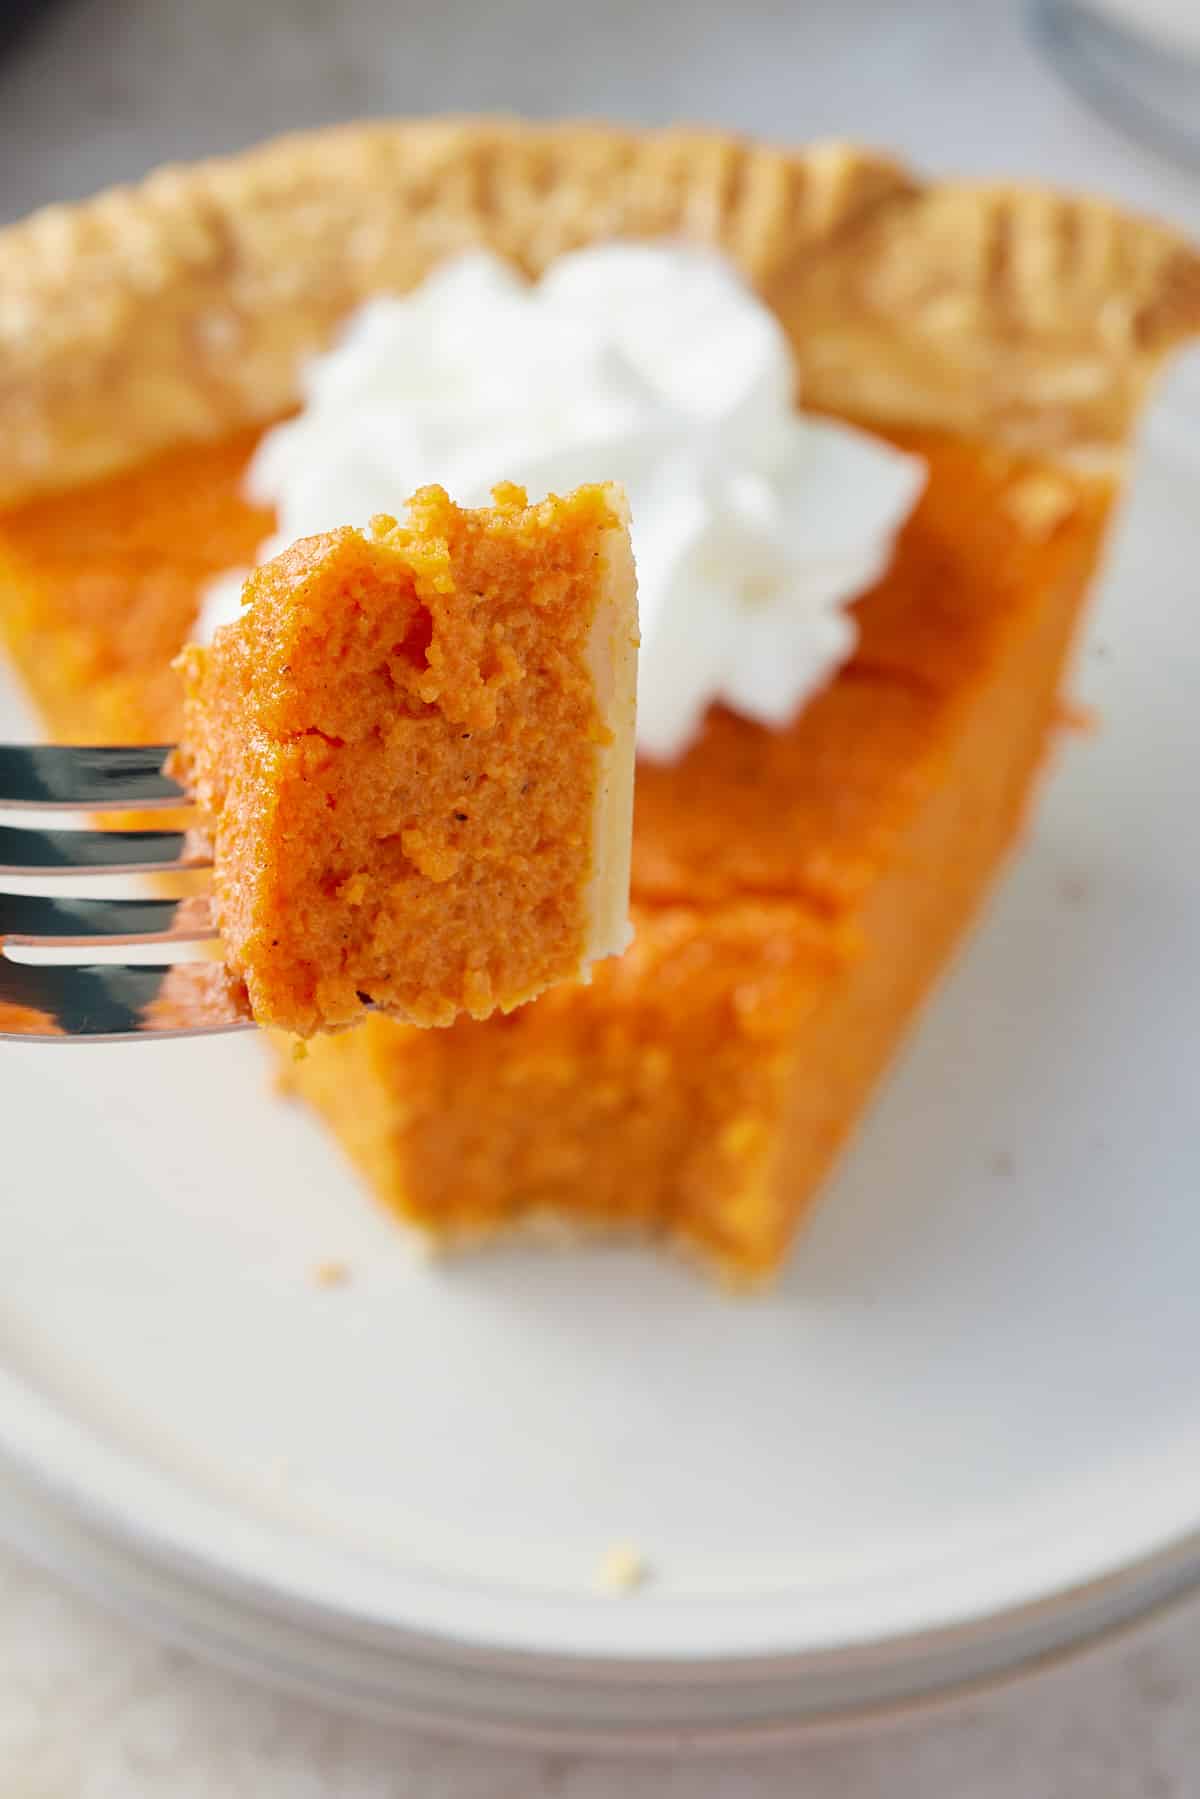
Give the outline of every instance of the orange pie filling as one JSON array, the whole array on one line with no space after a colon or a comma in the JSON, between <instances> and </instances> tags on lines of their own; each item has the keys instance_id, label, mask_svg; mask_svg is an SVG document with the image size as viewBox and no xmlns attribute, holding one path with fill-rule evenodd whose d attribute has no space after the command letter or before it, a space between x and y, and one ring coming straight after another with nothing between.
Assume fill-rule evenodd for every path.
<instances>
[{"instance_id":1,"label":"orange pie filling","mask_svg":"<svg viewBox=\"0 0 1200 1799\"><path fill-rule=\"evenodd\" d=\"M385 1203L439 1237L458 1240L551 1217L581 1225L647 1227L695 1248L740 1278L773 1268L924 993L975 911L1017 829L1054 720L1060 680L1113 495L1111 481L930 431L886 432L927 460L930 478L884 579L858 602L859 649L787 730L769 731L718 709L682 761L639 768L633 847L634 948L598 968L591 986L562 986L520 1011L431 1032L373 1015L357 1031L318 1040L288 1078L318 1108ZM178 451L85 490L24 504L0 519L0 618L14 658L56 735L76 739L173 740L181 729L182 682L170 664L192 631L203 584L251 555L272 523L239 497L250 436L221 444ZM328 960L319 923L311 945L313 962Z\"/></svg>"},{"instance_id":2,"label":"orange pie filling","mask_svg":"<svg viewBox=\"0 0 1200 1799\"><path fill-rule=\"evenodd\" d=\"M183 736L174 767L198 799L201 822L214 839L214 908L230 970L244 981L255 1018L304 1036L358 1022L370 1006L420 1026L509 1010L627 945L636 637L635 582L622 494L597 486L531 506L520 488L497 488L493 508L461 509L438 487L420 491L402 523L380 517L367 535L350 528L303 540L250 575L240 618L180 658L186 689Z\"/></svg>"}]
</instances>

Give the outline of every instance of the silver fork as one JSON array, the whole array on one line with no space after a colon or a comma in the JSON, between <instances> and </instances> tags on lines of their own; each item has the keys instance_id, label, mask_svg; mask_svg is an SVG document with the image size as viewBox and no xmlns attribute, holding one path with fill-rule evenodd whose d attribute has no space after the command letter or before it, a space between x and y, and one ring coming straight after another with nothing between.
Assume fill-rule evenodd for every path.
<instances>
[{"instance_id":1,"label":"silver fork","mask_svg":"<svg viewBox=\"0 0 1200 1799\"><path fill-rule=\"evenodd\" d=\"M246 1028L252 1023L241 995L216 961L109 962L84 960L87 951L103 947L171 949L217 937L206 896L180 898L43 896L11 890L11 877L162 875L209 868L212 856L202 837L194 831L63 829L42 824L44 818L66 810L112 813L186 807L187 794L162 771L171 746L113 748L0 745L0 809L28 811L37 823L0 824L0 1039L92 1042L176 1037ZM79 950L82 959L73 962L13 959L13 948L35 951Z\"/></svg>"}]
</instances>

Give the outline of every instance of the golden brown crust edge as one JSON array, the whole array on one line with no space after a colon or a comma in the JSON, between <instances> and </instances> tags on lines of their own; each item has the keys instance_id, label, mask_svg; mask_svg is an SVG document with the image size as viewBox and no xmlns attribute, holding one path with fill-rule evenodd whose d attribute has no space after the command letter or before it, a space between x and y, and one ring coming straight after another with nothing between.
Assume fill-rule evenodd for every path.
<instances>
[{"instance_id":1,"label":"golden brown crust edge","mask_svg":"<svg viewBox=\"0 0 1200 1799\"><path fill-rule=\"evenodd\" d=\"M807 402L880 420L948 426L1054 452L1111 451L1122 445L1161 355L1200 327L1200 255L1168 230L1102 203L1025 188L924 182L885 158L837 143L791 152L702 131L628 132L588 125L540 126L490 119L363 124L286 137L232 158L159 171L138 187L113 190L81 205L50 207L0 234L0 503L102 475L178 442L211 438L278 415L295 400L298 365L367 294L408 288L445 255L484 243L535 273L561 251L598 238L680 236L716 244L731 255L777 311L795 343Z\"/></svg>"}]
</instances>

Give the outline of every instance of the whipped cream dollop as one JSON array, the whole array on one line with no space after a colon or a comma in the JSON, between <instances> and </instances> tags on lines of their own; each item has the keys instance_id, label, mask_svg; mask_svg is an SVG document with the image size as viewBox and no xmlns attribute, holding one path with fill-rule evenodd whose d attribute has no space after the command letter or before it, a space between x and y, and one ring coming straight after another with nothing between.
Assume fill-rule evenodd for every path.
<instances>
[{"instance_id":1,"label":"whipped cream dollop","mask_svg":"<svg viewBox=\"0 0 1200 1799\"><path fill-rule=\"evenodd\" d=\"M879 577L924 480L924 465L863 432L796 410L796 377L789 346L779 323L723 257L681 245L617 243L564 255L532 286L487 252L471 252L442 265L410 295L372 299L350 319L335 346L306 365L298 415L265 434L247 472L248 496L277 510L278 534L260 548L263 560L299 537L395 512L411 490L436 481L461 503L485 504L494 482L517 481L535 498L595 480L620 480L630 496L641 622L637 747L652 759L675 759L689 746L714 700L771 727L785 724L851 653L855 634L847 604ZM209 588L200 627L204 635L237 615L243 571L232 571Z\"/></svg>"}]
</instances>

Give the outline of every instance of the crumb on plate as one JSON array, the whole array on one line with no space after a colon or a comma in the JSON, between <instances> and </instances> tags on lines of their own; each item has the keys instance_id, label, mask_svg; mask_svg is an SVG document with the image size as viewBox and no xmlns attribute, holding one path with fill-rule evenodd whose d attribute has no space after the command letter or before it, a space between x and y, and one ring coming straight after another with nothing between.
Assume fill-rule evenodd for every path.
<instances>
[{"instance_id":1,"label":"crumb on plate","mask_svg":"<svg viewBox=\"0 0 1200 1799\"><path fill-rule=\"evenodd\" d=\"M635 1547L627 1543L619 1543L612 1546L607 1550L600 1564L599 1581L602 1587L612 1592L629 1592L642 1585L648 1576L649 1570L644 1557Z\"/></svg>"}]
</instances>

